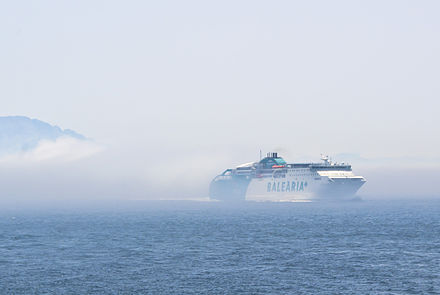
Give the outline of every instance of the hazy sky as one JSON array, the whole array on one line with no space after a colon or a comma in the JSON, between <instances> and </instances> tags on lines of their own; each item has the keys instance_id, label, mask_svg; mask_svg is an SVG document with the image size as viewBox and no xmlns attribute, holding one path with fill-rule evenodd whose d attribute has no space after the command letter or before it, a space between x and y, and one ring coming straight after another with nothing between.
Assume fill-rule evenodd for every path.
<instances>
[{"instance_id":1,"label":"hazy sky","mask_svg":"<svg viewBox=\"0 0 440 295\"><path fill-rule=\"evenodd\" d=\"M191 159L205 159L199 166L210 166L209 171L222 171L220 164L244 162L257 159L259 149L284 151L290 160L308 157L318 158L321 151L330 154L351 153L370 158L418 159L422 162L439 159L440 141L439 131L440 63L440 1L130 1L58 1L1 1L0 6L0 115L25 115L78 131L104 145L120 163L120 168L129 167L150 174L168 164L184 173L183 163L191 166ZM158 150L162 150L167 154L157 157ZM143 166L155 166L149 172ZM192 163L192 170L199 169Z\"/></svg>"}]
</instances>

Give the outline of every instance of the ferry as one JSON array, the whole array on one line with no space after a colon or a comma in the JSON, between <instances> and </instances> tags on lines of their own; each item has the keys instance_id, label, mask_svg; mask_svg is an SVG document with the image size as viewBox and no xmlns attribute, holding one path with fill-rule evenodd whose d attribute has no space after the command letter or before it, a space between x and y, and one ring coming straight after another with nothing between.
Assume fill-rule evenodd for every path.
<instances>
[{"instance_id":1,"label":"ferry","mask_svg":"<svg viewBox=\"0 0 440 295\"><path fill-rule=\"evenodd\" d=\"M237 201L302 202L324 200L347 200L354 199L356 193L366 181L364 177L355 175L350 164L332 162L328 156L321 156L322 163L288 163L274 151L257 162L246 163L232 169L227 169L211 181L209 192L211 199L223 201Z\"/></svg>"}]
</instances>

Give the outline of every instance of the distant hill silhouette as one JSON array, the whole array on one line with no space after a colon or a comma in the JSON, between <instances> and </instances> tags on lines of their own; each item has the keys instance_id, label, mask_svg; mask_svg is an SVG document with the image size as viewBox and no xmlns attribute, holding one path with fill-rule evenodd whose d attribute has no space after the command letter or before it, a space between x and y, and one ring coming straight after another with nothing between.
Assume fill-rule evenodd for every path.
<instances>
[{"instance_id":1,"label":"distant hill silhouette","mask_svg":"<svg viewBox=\"0 0 440 295\"><path fill-rule=\"evenodd\" d=\"M0 118L0 155L4 154L13 153L31 150L36 147L41 140L51 140L55 141L58 137L66 136L82 140L87 140L84 136L75 132L75 131L68 129L63 130L60 127L51 125L37 119L33 119L23 116L5 116Z\"/></svg>"}]
</instances>

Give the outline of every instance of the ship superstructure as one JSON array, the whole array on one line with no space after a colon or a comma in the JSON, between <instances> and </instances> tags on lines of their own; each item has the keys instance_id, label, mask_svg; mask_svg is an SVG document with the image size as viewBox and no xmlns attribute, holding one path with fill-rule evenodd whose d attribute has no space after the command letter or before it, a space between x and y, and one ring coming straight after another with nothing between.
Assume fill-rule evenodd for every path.
<instances>
[{"instance_id":1,"label":"ship superstructure","mask_svg":"<svg viewBox=\"0 0 440 295\"><path fill-rule=\"evenodd\" d=\"M366 181L362 176L355 176L350 165L343 163L336 163L331 161L328 156L321 157L322 162L316 163L288 163L276 153L268 153L266 157L257 162L246 163L233 169L228 169L213 179L210 186L210 198L218 200L239 201L239 200L260 201L305 201L339 199L349 199L354 198L355 194L358 190Z\"/></svg>"}]
</instances>

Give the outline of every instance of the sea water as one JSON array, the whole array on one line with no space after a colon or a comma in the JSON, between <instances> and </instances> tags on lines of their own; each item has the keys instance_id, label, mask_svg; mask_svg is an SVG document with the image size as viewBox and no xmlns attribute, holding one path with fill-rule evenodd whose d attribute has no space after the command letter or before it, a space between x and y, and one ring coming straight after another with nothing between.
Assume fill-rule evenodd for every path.
<instances>
[{"instance_id":1,"label":"sea water","mask_svg":"<svg viewBox=\"0 0 440 295\"><path fill-rule=\"evenodd\" d=\"M96 206L92 208L24 210L3 210L0 219L0 294L440 294L440 201L396 201L365 201L346 203L249 203L227 204L212 202L157 202L131 201L122 206Z\"/></svg>"}]
</instances>

